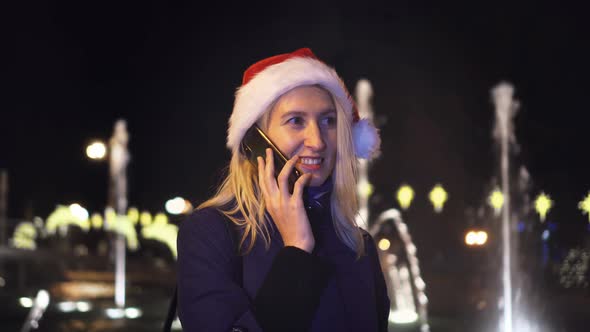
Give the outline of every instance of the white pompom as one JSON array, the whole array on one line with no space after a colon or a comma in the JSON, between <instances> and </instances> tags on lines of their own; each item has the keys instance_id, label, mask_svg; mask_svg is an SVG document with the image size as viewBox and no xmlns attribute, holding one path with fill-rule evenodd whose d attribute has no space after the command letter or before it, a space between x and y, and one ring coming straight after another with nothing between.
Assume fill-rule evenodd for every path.
<instances>
[{"instance_id":1,"label":"white pompom","mask_svg":"<svg viewBox=\"0 0 590 332\"><path fill-rule=\"evenodd\" d=\"M372 159L378 156L380 147L381 140L378 131L369 120L365 119L360 120L354 124L352 130L355 153L358 158L368 159Z\"/></svg>"}]
</instances>

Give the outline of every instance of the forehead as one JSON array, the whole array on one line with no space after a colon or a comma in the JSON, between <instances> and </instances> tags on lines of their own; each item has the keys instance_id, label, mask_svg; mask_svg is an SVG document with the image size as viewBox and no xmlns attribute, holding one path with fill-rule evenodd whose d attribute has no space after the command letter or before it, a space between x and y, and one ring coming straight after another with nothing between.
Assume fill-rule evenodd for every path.
<instances>
[{"instance_id":1,"label":"forehead","mask_svg":"<svg viewBox=\"0 0 590 332\"><path fill-rule=\"evenodd\" d=\"M275 115L280 116L288 112L317 113L322 113L330 111L336 111L332 97L328 91L318 86L302 86L293 89L278 98L273 108L271 116Z\"/></svg>"}]
</instances>

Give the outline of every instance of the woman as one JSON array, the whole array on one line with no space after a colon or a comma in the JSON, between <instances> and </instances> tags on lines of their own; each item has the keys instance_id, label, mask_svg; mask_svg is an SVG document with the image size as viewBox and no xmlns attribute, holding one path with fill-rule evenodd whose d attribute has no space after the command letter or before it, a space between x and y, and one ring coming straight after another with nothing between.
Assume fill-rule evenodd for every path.
<instances>
[{"instance_id":1,"label":"woman","mask_svg":"<svg viewBox=\"0 0 590 332\"><path fill-rule=\"evenodd\" d=\"M357 157L369 158L377 152L380 141L377 131L368 121L359 119L358 113L342 81L334 70L321 61L308 48L260 60L245 71L242 85L238 90L229 124L227 146L232 152L228 175L214 196L199 206L181 225L178 240L179 317L185 331L386 331L390 305L373 238L354 223L358 207L356 192ZM275 178L273 155L270 149L254 163L249 161L241 146L245 133L256 124L289 160ZM287 178L294 167L304 174L296 180L291 193Z\"/></svg>"}]
</instances>

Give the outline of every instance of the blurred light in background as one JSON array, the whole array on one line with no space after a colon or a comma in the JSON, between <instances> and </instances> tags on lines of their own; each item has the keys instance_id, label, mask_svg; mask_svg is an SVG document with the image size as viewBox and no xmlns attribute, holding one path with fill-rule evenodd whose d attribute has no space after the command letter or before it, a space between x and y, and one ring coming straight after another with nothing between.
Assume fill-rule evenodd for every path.
<instances>
[{"instance_id":1,"label":"blurred light in background","mask_svg":"<svg viewBox=\"0 0 590 332\"><path fill-rule=\"evenodd\" d=\"M570 249L559 268L559 281L562 286L566 288L588 288L590 284L588 279L590 268L590 250L586 249L580 249L576 248L574 249Z\"/></svg>"},{"instance_id":2,"label":"blurred light in background","mask_svg":"<svg viewBox=\"0 0 590 332\"><path fill-rule=\"evenodd\" d=\"M392 310L394 311L390 311L389 320L391 322L397 324L407 324L415 322L418 318L418 314L415 311L411 310Z\"/></svg>"},{"instance_id":3,"label":"blurred light in background","mask_svg":"<svg viewBox=\"0 0 590 332\"><path fill-rule=\"evenodd\" d=\"M85 301L76 301L78 302L70 301L62 301L64 302L60 302L57 304L58 310L59 310L63 312L72 312L76 311L81 312L87 312L91 310L92 306L89 302Z\"/></svg>"},{"instance_id":4,"label":"blurred light in background","mask_svg":"<svg viewBox=\"0 0 590 332\"><path fill-rule=\"evenodd\" d=\"M580 201L578 205L579 209L582 210L583 214L587 214L590 222L590 192L588 192L588 193L584 200Z\"/></svg>"},{"instance_id":5,"label":"blurred light in background","mask_svg":"<svg viewBox=\"0 0 590 332\"><path fill-rule=\"evenodd\" d=\"M168 200L165 204L165 208L167 212L171 214L176 215L183 213L185 211L186 207L185 199L181 197L175 197L175 198Z\"/></svg>"},{"instance_id":6,"label":"blurred light in background","mask_svg":"<svg viewBox=\"0 0 590 332\"><path fill-rule=\"evenodd\" d=\"M57 296L61 298L74 298L78 299L83 298L89 299L108 297L114 296L114 285L111 283L88 281L77 281L67 281L56 284L53 289ZM70 279L79 279L88 277L88 274L84 272L76 272L70 271L65 274Z\"/></svg>"},{"instance_id":7,"label":"blurred light in background","mask_svg":"<svg viewBox=\"0 0 590 332\"><path fill-rule=\"evenodd\" d=\"M96 141L87 146L86 151L86 155L91 159L96 160L100 160L104 158L106 154L106 148L105 144L99 141Z\"/></svg>"},{"instance_id":8,"label":"blurred light in background","mask_svg":"<svg viewBox=\"0 0 590 332\"><path fill-rule=\"evenodd\" d=\"M383 238L379 241L378 245L379 249L383 250L384 251L388 250L390 247L390 241L387 239Z\"/></svg>"},{"instance_id":9,"label":"blurred light in background","mask_svg":"<svg viewBox=\"0 0 590 332\"><path fill-rule=\"evenodd\" d=\"M176 259L177 255L177 250L176 243L178 232L178 226L168 223L168 219L165 214L159 213L156 217L153 223L147 226L143 227L141 231L142 235L145 239L151 239L159 241L167 245Z\"/></svg>"},{"instance_id":10,"label":"blurred light in background","mask_svg":"<svg viewBox=\"0 0 590 332\"><path fill-rule=\"evenodd\" d=\"M50 299L49 292L43 289L39 290L34 301L36 306L44 310L46 309L49 304Z\"/></svg>"},{"instance_id":11,"label":"blurred light in background","mask_svg":"<svg viewBox=\"0 0 590 332\"><path fill-rule=\"evenodd\" d=\"M176 317L172 324L171 329L172 330L182 330L182 326L180 321L178 317Z\"/></svg>"},{"instance_id":12,"label":"blurred light in background","mask_svg":"<svg viewBox=\"0 0 590 332\"><path fill-rule=\"evenodd\" d=\"M13 247L21 249L35 250L37 248L36 241L37 235L37 231L33 223L29 222L22 222L17 225L14 231L13 236L10 242Z\"/></svg>"},{"instance_id":13,"label":"blurred light in background","mask_svg":"<svg viewBox=\"0 0 590 332\"><path fill-rule=\"evenodd\" d=\"M429 195L429 198L434 207L435 211L435 212L440 213L442 210L444 205L448 198L448 194L440 184L437 184L431 191Z\"/></svg>"},{"instance_id":14,"label":"blurred light in background","mask_svg":"<svg viewBox=\"0 0 590 332\"><path fill-rule=\"evenodd\" d=\"M192 211L193 207L193 205L187 200L181 197L176 197L166 201L165 208L166 206L166 212L170 213L171 214L179 214L188 213Z\"/></svg>"},{"instance_id":15,"label":"blurred light in background","mask_svg":"<svg viewBox=\"0 0 590 332\"><path fill-rule=\"evenodd\" d=\"M520 233L524 232L526 229L526 225L524 221L519 221L517 224L517 231Z\"/></svg>"},{"instance_id":16,"label":"blurred light in background","mask_svg":"<svg viewBox=\"0 0 590 332\"><path fill-rule=\"evenodd\" d=\"M142 312L139 308L133 307L129 307L124 309L122 308L108 308L104 311L108 318L115 319L121 319L123 318L134 319L138 318L142 316Z\"/></svg>"},{"instance_id":17,"label":"blurred light in background","mask_svg":"<svg viewBox=\"0 0 590 332\"><path fill-rule=\"evenodd\" d=\"M124 309L116 308L107 308L105 311L106 316L112 319L120 319L124 317L125 317L125 313Z\"/></svg>"},{"instance_id":18,"label":"blurred light in background","mask_svg":"<svg viewBox=\"0 0 590 332\"><path fill-rule=\"evenodd\" d=\"M366 198L371 196L374 190L374 189L371 183L367 181L360 181L358 182L357 191L359 196L364 197Z\"/></svg>"},{"instance_id":19,"label":"blurred light in background","mask_svg":"<svg viewBox=\"0 0 590 332\"><path fill-rule=\"evenodd\" d=\"M398 189L397 194L397 199L400 205L404 210L408 208L409 208L414 197L414 190L408 185L403 185Z\"/></svg>"},{"instance_id":20,"label":"blurred light in background","mask_svg":"<svg viewBox=\"0 0 590 332\"><path fill-rule=\"evenodd\" d=\"M136 226L139 221L140 215L138 209L134 207L132 207L128 209L127 214L128 219Z\"/></svg>"},{"instance_id":21,"label":"blurred light in background","mask_svg":"<svg viewBox=\"0 0 590 332\"><path fill-rule=\"evenodd\" d=\"M89 312L92 307L90 303L85 301L77 301L75 304L76 309L80 312Z\"/></svg>"},{"instance_id":22,"label":"blurred light in background","mask_svg":"<svg viewBox=\"0 0 590 332\"><path fill-rule=\"evenodd\" d=\"M106 207L104 212L106 225L108 228L109 224L110 224L114 223L117 217L117 215L115 211L112 207Z\"/></svg>"},{"instance_id":23,"label":"blurred light in background","mask_svg":"<svg viewBox=\"0 0 590 332\"><path fill-rule=\"evenodd\" d=\"M103 219L101 215L97 213L93 213L91 217L91 223L93 228L98 229L102 228L103 226Z\"/></svg>"},{"instance_id":24,"label":"blurred light in background","mask_svg":"<svg viewBox=\"0 0 590 332\"><path fill-rule=\"evenodd\" d=\"M500 214L502 207L504 203L504 198L503 194L500 190L496 188L491 194L488 200L489 203L495 211L495 215L497 216Z\"/></svg>"},{"instance_id":25,"label":"blurred light in background","mask_svg":"<svg viewBox=\"0 0 590 332\"><path fill-rule=\"evenodd\" d=\"M87 210L77 203L74 203L69 206L70 212L71 210L72 215L81 220L87 220L89 216L89 214Z\"/></svg>"},{"instance_id":26,"label":"blurred light in background","mask_svg":"<svg viewBox=\"0 0 590 332\"><path fill-rule=\"evenodd\" d=\"M542 192L542 193L538 195L535 201L535 209L539 215L541 219L542 222L544 222L547 214L548 212L551 208L553 204L553 202L550 198L549 196Z\"/></svg>"},{"instance_id":27,"label":"blurred light in background","mask_svg":"<svg viewBox=\"0 0 590 332\"><path fill-rule=\"evenodd\" d=\"M140 215L140 222L142 226L149 226L152 222L152 216L149 212L145 211L143 211Z\"/></svg>"},{"instance_id":28,"label":"blurred light in background","mask_svg":"<svg viewBox=\"0 0 590 332\"><path fill-rule=\"evenodd\" d=\"M21 306L27 308L31 308L33 305L33 299L29 297L22 297L18 299Z\"/></svg>"},{"instance_id":29,"label":"blurred light in background","mask_svg":"<svg viewBox=\"0 0 590 332\"><path fill-rule=\"evenodd\" d=\"M168 224L169 221L167 216L163 213L160 212L155 215L153 220L153 224L163 225Z\"/></svg>"},{"instance_id":30,"label":"blurred light in background","mask_svg":"<svg viewBox=\"0 0 590 332\"><path fill-rule=\"evenodd\" d=\"M468 232L467 232L465 236L465 243L469 246L482 246L487 242L488 236L487 232L483 231L478 231L472 230Z\"/></svg>"},{"instance_id":31,"label":"blurred light in background","mask_svg":"<svg viewBox=\"0 0 590 332\"><path fill-rule=\"evenodd\" d=\"M138 308L133 307L129 307L125 309L125 316L130 319L134 319L138 318L142 316L142 311Z\"/></svg>"},{"instance_id":32,"label":"blurred light in background","mask_svg":"<svg viewBox=\"0 0 590 332\"><path fill-rule=\"evenodd\" d=\"M68 313L69 312L74 312L72 311L76 310L76 303L71 301L65 301L57 303L57 307L60 311Z\"/></svg>"}]
</instances>

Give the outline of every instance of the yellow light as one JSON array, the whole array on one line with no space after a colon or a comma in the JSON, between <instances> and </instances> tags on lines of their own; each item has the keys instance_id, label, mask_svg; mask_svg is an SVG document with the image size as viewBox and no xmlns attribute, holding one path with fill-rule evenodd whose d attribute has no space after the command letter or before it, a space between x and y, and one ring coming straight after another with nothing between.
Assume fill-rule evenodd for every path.
<instances>
[{"instance_id":1,"label":"yellow light","mask_svg":"<svg viewBox=\"0 0 590 332\"><path fill-rule=\"evenodd\" d=\"M157 213L154 218L153 223L156 224L168 224L168 217L163 213Z\"/></svg>"},{"instance_id":2,"label":"yellow light","mask_svg":"<svg viewBox=\"0 0 590 332\"><path fill-rule=\"evenodd\" d=\"M383 238L379 241L378 246L379 248L384 251L388 250L390 247L390 241L387 239Z\"/></svg>"},{"instance_id":3,"label":"yellow light","mask_svg":"<svg viewBox=\"0 0 590 332\"><path fill-rule=\"evenodd\" d=\"M408 185L403 185L398 189L397 194L397 199L400 205L404 210L408 208L409 208L414 197L414 190Z\"/></svg>"},{"instance_id":4,"label":"yellow light","mask_svg":"<svg viewBox=\"0 0 590 332\"><path fill-rule=\"evenodd\" d=\"M116 220L117 215L116 214L114 209L110 207L107 207L105 210L105 220L107 228L108 228L110 224L113 224Z\"/></svg>"},{"instance_id":5,"label":"yellow light","mask_svg":"<svg viewBox=\"0 0 590 332\"><path fill-rule=\"evenodd\" d=\"M36 244L35 240L37 237L37 232L33 223L29 222L20 222L17 226L14 232L13 237L11 240L12 245L16 248L32 250L36 249Z\"/></svg>"},{"instance_id":6,"label":"yellow light","mask_svg":"<svg viewBox=\"0 0 590 332\"><path fill-rule=\"evenodd\" d=\"M497 216L500 212L504 203L504 198L503 194L499 189L495 189L491 194L489 197L488 201L490 205L494 208L495 213Z\"/></svg>"},{"instance_id":7,"label":"yellow light","mask_svg":"<svg viewBox=\"0 0 590 332\"><path fill-rule=\"evenodd\" d=\"M448 194L440 184L437 184L431 191L429 195L429 198L433 205L436 212L438 213L442 211L444 205L448 198Z\"/></svg>"},{"instance_id":8,"label":"yellow light","mask_svg":"<svg viewBox=\"0 0 590 332\"><path fill-rule=\"evenodd\" d=\"M167 245L170 250L175 258L177 257L177 250L176 243L178 231L178 226L172 224L160 222L155 222L142 228L142 236L146 239L152 239L157 240Z\"/></svg>"},{"instance_id":9,"label":"yellow light","mask_svg":"<svg viewBox=\"0 0 590 332\"><path fill-rule=\"evenodd\" d=\"M97 213L93 213L91 217L91 223L93 228L98 229L102 228L103 224L103 219L101 215Z\"/></svg>"},{"instance_id":10,"label":"yellow light","mask_svg":"<svg viewBox=\"0 0 590 332\"><path fill-rule=\"evenodd\" d=\"M135 228L133 224L126 215L116 215L114 222L108 222L106 229L117 233L125 236L126 240L126 244L129 249L134 250L138 249L138 243L137 234Z\"/></svg>"},{"instance_id":11,"label":"yellow light","mask_svg":"<svg viewBox=\"0 0 590 332\"><path fill-rule=\"evenodd\" d=\"M140 215L140 222L143 227L148 226L152 223L152 216L149 212L145 211L143 211Z\"/></svg>"},{"instance_id":12,"label":"yellow light","mask_svg":"<svg viewBox=\"0 0 590 332\"><path fill-rule=\"evenodd\" d=\"M54 211L48 216L47 221L45 227L49 234L55 234L58 227L66 226L71 225L75 225L81 228L85 231L89 231L90 225L88 218L88 212L83 208L77 204L72 204L74 205L68 206L58 205Z\"/></svg>"},{"instance_id":13,"label":"yellow light","mask_svg":"<svg viewBox=\"0 0 590 332\"><path fill-rule=\"evenodd\" d=\"M106 148L105 144L99 141L96 141L87 146L86 151L87 156L91 159L95 160L99 160L104 158L106 154Z\"/></svg>"},{"instance_id":14,"label":"yellow light","mask_svg":"<svg viewBox=\"0 0 590 332\"><path fill-rule=\"evenodd\" d=\"M553 201L551 200L549 196L542 192L540 195L538 195L535 201L535 209L540 216L542 223L545 219L546 215L553 205Z\"/></svg>"},{"instance_id":15,"label":"yellow light","mask_svg":"<svg viewBox=\"0 0 590 332\"><path fill-rule=\"evenodd\" d=\"M358 185L358 193L361 197L365 197L366 198L371 196L373 192L373 188L372 184L367 181L360 181Z\"/></svg>"},{"instance_id":16,"label":"yellow light","mask_svg":"<svg viewBox=\"0 0 590 332\"><path fill-rule=\"evenodd\" d=\"M131 222L135 225L138 223L139 219L139 212L137 208L133 207L130 207L127 212L127 216Z\"/></svg>"},{"instance_id":17,"label":"yellow light","mask_svg":"<svg viewBox=\"0 0 590 332\"><path fill-rule=\"evenodd\" d=\"M589 223L590 221L590 192L588 192L588 194L585 198L584 200L580 201L578 205L579 209L583 211L583 214L587 214L589 218Z\"/></svg>"}]
</instances>

